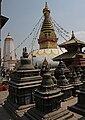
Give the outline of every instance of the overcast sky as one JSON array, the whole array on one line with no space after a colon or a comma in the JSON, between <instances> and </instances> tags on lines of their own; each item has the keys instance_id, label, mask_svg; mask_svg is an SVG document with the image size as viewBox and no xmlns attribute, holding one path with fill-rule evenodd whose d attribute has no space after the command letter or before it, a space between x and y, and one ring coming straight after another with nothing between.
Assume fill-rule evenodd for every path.
<instances>
[{"instance_id":1,"label":"overcast sky","mask_svg":"<svg viewBox=\"0 0 85 120\"><path fill-rule=\"evenodd\" d=\"M3 48L3 43L6 36L8 36L7 35L9 31L12 37L13 37L14 41L15 48L30 34L32 30L35 25L39 20L43 14L43 12L42 12L45 5L45 2L48 2L48 7L50 8L51 12L51 17L56 20L57 23L70 33L71 33L72 30L74 30L75 34L76 37L82 41L84 41L85 43L85 0L3 0L2 3L2 15L4 15L9 18L9 19L5 26L3 27L2 32L2 46ZM27 39L25 43L16 51L18 55L21 55L22 49L23 46L29 47L33 39L33 35L28 39ZM62 39L59 35L58 37L59 39L58 44L62 42L64 42L63 37ZM37 45L37 40L36 43Z\"/></svg>"}]
</instances>

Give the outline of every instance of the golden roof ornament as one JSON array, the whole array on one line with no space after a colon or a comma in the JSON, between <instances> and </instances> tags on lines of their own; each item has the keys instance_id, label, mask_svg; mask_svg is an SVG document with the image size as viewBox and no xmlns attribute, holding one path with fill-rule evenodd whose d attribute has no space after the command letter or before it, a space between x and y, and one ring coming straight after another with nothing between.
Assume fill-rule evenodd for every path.
<instances>
[{"instance_id":1,"label":"golden roof ornament","mask_svg":"<svg viewBox=\"0 0 85 120\"><path fill-rule=\"evenodd\" d=\"M47 1L45 4L45 8L43 10L44 16L48 13L50 13L50 9L48 8Z\"/></svg>"},{"instance_id":2,"label":"golden roof ornament","mask_svg":"<svg viewBox=\"0 0 85 120\"><path fill-rule=\"evenodd\" d=\"M74 39L75 38L74 31L72 31L72 35L71 39Z\"/></svg>"}]
</instances>

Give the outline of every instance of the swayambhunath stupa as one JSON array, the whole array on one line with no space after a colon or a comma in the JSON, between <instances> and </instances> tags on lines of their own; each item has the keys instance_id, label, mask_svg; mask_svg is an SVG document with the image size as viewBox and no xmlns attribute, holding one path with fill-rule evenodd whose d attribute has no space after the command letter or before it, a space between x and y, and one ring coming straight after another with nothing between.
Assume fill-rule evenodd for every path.
<instances>
[{"instance_id":1,"label":"swayambhunath stupa","mask_svg":"<svg viewBox=\"0 0 85 120\"><path fill-rule=\"evenodd\" d=\"M43 21L39 37L38 41L39 47L39 49L38 50L34 50L29 54L32 54L33 60L34 65L38 64L36 65L40 66L41 66L41 65L45 58L47 59L48 63L50 66L51 67L53 67L59 63L52 60L52 59L57 56L60 55L60 54L65 52L65 50L61 51L58 45L58 37L55 32L54 27L51 21L50 13L50 9L49 9L46 1L45 8L43 10L44 17L44 21Z\"/></svg>"},{"instance_id":2,"label":"swayambhunath stupa","mask_svg":"<svg viewBox=\"0 0 85 120\"><path fill-rule=\"evenodd\" d=\"M14 47L14 41L9 32L7 36L4 41L4 46L3 57L1 57L1 45L0 48L0 120L85 120L85 51L82 49L85 47L85 43L75 37L73 30L72 35L69 39L69 33L64 29L52 18L50 14L50 9L45 1L45 6L43 10L43 16L39 20L30 33L22 42L17 41L18 46ZM40 0L36 2L32 0L25 3L18 0L17 2L9 0L11 5L4 3L9 6L14 5L11 7L9 7L13 17L14 23L10 18L10 24L12 22L11 29L8 24L7 32L9 28L12 33L12 29L16 31L19 36L19 32L21 37L24 36L23 29L25 33L28 32L28 29L24 30L23 25L27 27L26 22L31 25L26 18L26 17L31 18L27 15L33 15L33 20L35 20L34 16L36 17L37 15L34 9L39 10ZM7 22L8 18L1 16L1 4L2 0L0 0L0 40L1 38L1 32L2 28L5 24ZM73 2L69 0L71 11L65 11L65 13L71 15L73 8ZM62 8L68 9L67 7L68 4L62 1L61 4L67 6ZM24 17L22 17L22 14L21 10L23 9L23 13L26 6L27 6L26 12L23 15ZM53 11L57 4L53 0L51 6L53 3ZM57 41L61 42L64 38L65 41L59 45ZM39 45L39 48L37 50L37 46L34 50L34 45ZM18 26L21 21L21 25L22 31ZM28 40L30 37L34 37L30 41ZM22 51L22 56L18 53ZM60 35L63 39L60 41ZM30 43L27 44L26 45L25 41ZM59 4L60 0L56 2ZM35 4L32 3L32 8L31 5L31 1ZM59 5L60 9L61 11L61 6ZM24 6L22 9L21 5ZM65 21L63 18L64 23L65 25ZM78 11L79 6L77 6ZM30 8L32 9L30 13ZM62 14L64 18L66 17ZM79 18L79 13L77 18ZM19 15L21 15L21 20ZM15 21L17 22L15 26ZM35 7L37 4L37 8ZM75 20L77 24L76 18ZM23 47L22 49L19 47ZM20 49L20 51L16 50ZM16 53L20 55L16 55ZM18 8L21 7L21 9ZM18 17L15 16L18 15ZM84 8L85 10L85 5ZM72 23L72 18L71 21ZM71 22L70 25L71 27ZM30 26L29 29L30 31ZM69 26L68 29L69 31Z\"/></svg>"}]
</instances>

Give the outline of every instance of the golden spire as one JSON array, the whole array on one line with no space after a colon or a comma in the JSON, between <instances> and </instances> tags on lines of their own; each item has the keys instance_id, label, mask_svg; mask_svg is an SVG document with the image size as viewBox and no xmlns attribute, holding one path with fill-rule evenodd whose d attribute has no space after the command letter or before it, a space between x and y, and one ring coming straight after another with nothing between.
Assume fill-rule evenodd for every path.
<instances>
[{"instance_id":1,"label":"golden spire","mask_svg":"<svg viewBox=\"0 0 85 120\"><path fill-rule=\"evenodd\" d=\"M50 15L50 10L47 5L47 1L45 4L45 8L43 9L44 19L43 24L41 30L41 31L45 31L51 29L49 30L54 30L53 26L51 22Z\"/></svg>"},{"instance_id":2,"label":"golden spire","mask_svg":"<svg viewBox=\"0 0 85 120\"><path fill-rule=\"evenodd\" d=\"M45 9L44 7L43 11L45 17L45 14L50 13L50 9L48 8L47 1L45 4Z\"/></svg>"},{"instance_id":3,"label":"golden spire","mask_svg":"<svg viewBox=\"0 0 85 120\"><path fill-rule=\"evenodd\" d=\"M48 8L47 1L45 4L45 8L43 9L44 19L41 30L38 42L40 45L40 49L54 48L57 48L57 38L55 33L54 28L51 22L50 13L50 9ZM50 44L51 43L53 44Z\"/></svg>"}]
</instances>

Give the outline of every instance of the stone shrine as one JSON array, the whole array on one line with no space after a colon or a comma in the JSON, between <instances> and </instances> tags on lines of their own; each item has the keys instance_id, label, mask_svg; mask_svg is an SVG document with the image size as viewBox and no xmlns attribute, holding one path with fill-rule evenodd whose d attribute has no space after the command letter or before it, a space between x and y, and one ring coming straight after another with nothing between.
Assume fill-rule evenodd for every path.
<instances>
[{"instance_id":1,"label":"stone shrine","mask_svg":"<svg viewBox=\"0 0 85 120\"><path fill-rule=\"evenodd\" d=\"M42 64L42 67L40 71L40 74L43 78L43 76L47 71L48 73L49 68L48 63L46 59L47 58L45 58Z\"/></svg>"},{"instance_id":2,"label":"stone shrine","mask_svg":"<svg viewBox=\"0 0 85 120\"><path fill-rule=\"evenodd\" d=\"M36 90L34 95L35 97L35 107L32 108L27 111L27 113L25 113L25 116L27 120L67 120L74 119L74 117L73 113L72 113L69 111L61 107L61 99L63 98L61 98L63 94L59 88L55 87L55 85L52 79L51 74L48 69L48 73L47 71L43 76L43 79L40 87Z\"/></svg>"},{"instance_id":3,"label":"stone shrine","mask_svg":"<svg viewBox=\"0 0 85 120\"><path fill-rule=\"evenodd\" d=\"M61 70L63 67L64 73L66 76L67 77L69 72L70 72L68 68L67 68L65 64L62 60L62 58L59 63L54 72L55 78L58 79L59 79L59 77L61 73Z\"/></svg>"},{"instance_id":4,"label":"stone shrine","mask_svg":"<svg viewBox=\"0 0 85 120\"><path fill-rule=\"evenodd\" d=\"M73 72L72 70L68 76L70 77L68 77L70 85L71 83L73 87L72 91L74 92L72 92L73 96L77 96L76 90L79 90L83 83L80 81L81 77L81 76L78 75L80 74L79 71L76 70L75 72L75 69L73 69ZM77 71L77 72L76 73L76 71Z\"/></svg>"},{"instance_id":5,"label":"stone shrine","mask_svg":"<svg viewBox=\"0 0 85 120\"><path fill-rule=\"evenodd\" d=\"M64 101L69 99L72 98L72 91L73 87L70 83L69 85L68 76L69 71L70 72L68 68L66 66L63 61L60 61L59 65L57 66L54 72L55 73L55 77L57 80L57 87L59 87L64 94L63 95L62 100Z\"/></svg>"},{"instance_id":6,"label":"stone shrine","mask_svg":"<svg viewBox=\"0 0 85 120\"><path fill-rule=\"evenodd\" d=\"M85 81L83 85L83 86L80 88L81 89L76 91L78 95L78 100L77 104L74 105L70 107L67 108L72 111L81 115L85 116L85 85ZM84 118L83 120L85 119L85 117Z\"/></svg>"},{"instance_id":7,"label":"stone shrine","mask_svg":"<svg viewBox=\"0 0 85 120\"><path fill-rule=\"evenodd\" d=\"M34 69L33 64L32 66L31 61L28 57L28 55L26 47L24 48L23 49L23 54L21 58L21 63L19 67L16 71L12 73L11 78L12 79L8 82L9 86L9 95L6 102L5 103L4 107L9 111L11 112L11 116L12 114L15 119L15 116L17 116L21 117L25 111L34 105L34 90L38 87L40 86L42 78L39 74L39 70L38 69Z\"/></svg>"}]
</instances>

